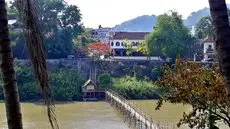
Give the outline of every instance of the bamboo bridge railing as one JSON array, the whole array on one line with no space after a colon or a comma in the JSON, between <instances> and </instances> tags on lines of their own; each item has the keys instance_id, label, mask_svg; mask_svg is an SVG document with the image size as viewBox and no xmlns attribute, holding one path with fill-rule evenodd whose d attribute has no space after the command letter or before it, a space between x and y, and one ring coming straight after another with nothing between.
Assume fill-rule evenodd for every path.
<instances>
[{"instance_id":1,"label":"bamboo bridge railing","mask_svg":"<svg viewBox=\"0 0 230 129\"><path fill-rule=\"evenodd\" d=\"M106 101L112 105L114 107L120 111L125 119L124 118L124 122L128 122L129 123L129 127L133 127L136 129L169 129L169 126L162 125L158 123L153 121L151 117L147 116L143 111L134 104L127 100L122 96L115 92L107 89L105 92ZM173 128L175 127L170 127Z\"/></svg>"}]
</instances>

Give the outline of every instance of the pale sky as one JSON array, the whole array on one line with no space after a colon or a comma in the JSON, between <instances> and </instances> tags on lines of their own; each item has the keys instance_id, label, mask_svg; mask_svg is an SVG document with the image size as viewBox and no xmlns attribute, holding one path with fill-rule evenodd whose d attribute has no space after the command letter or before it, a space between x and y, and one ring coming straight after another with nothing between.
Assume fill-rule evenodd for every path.
<instances>
[{"instance_id":1,"label":"pale sky","mask_svg":"<svg viewBox=\"0 0 230 129\"><path fill-rule=\"evenodd\" d=\"M117 24L119 24L127 20L143 15L153 15L151 14L159 15L170 10L174 10L179 12L179 13L183 15L183 19L187 17L193 12L208 6L208 0L64 0L66 1L70 4L72 4L76 5L80 8L82 16L82 21L86 27L90 27L97 28L100 24L104 27L112 27ZM230 0L226 0L228 4L229 2L230 4Z\"/></svg>"}]
</instances>

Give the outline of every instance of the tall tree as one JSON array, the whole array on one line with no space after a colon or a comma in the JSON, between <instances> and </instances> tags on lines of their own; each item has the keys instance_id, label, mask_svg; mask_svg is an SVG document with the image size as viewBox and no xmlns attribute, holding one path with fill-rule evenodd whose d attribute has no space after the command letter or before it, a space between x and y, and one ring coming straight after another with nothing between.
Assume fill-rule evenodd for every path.
<instances>
[{"instance_id":1,"label":"tall tree","mask_svg":"<svg viewBox=\"0 0 230 129\"><path fill-rule=\"evenodd\" d=\"M96 59L96 60L101 58L100 57L100 56L104 56L109 54L110 52L110 48L108 43L96 42L88 44L87 44L84 49L85 49L85 50L91 58Z\"/></svg>"},{"instance_id":2,"label":"tall tree","mask_svg":"<svg viewBox=\"0 0 230 129\"><path fill-rule=\"evenodd\" d=\"M175 59L177 55L184 55L184 54L188 48L186 47L190 44L188 44L188 39L191 37L188 30L183 24L182 16L180 15L176 12L171 11L170 13L161 15L158 18L158 23L155 25L154 30L152 33L147 36L146 37L146 41L149 50L152 55L159 51L162 53L158 53L158 56L162 54L165 56Z\"/></svg>"},{"instance_id":3,"label":"tall tree","mask_svg":"<svg viewBox=\"0 0 230 129\"><path fill-rule=\"evenodd\" d=\"M197 23L196 30L196 37L200 39L209 38L214 38L215 32L214 34L214 29L212 19L210 16L206 16L208 17L204 17Z\"/></svg>"},{"instance_id":4,"label":"tall tree","mask_svg":"<svg viewBox=\"0 0 230 129\"><path fill-rule=\"evenodd\" d=\"M226 3L225 0L209 0L211 14L213 21L213 22L215 29L216 38L215 45L218 56L217 56L218 58L221 71L223 73L226 85L225 87L229 97L230 97L230 29L228 16Z\"/></svg>"},{"instance_id":5,"label":"tall tree","mask_svg":"<svg viewBox=\"0 0 230 129\"><path fill-rule=\"evenodd\" d=\"M68 54L73 54L74 49L74 45L73 38L76 37L82 33L83 29L83 27L81 23L81 16L80 11L78 7L74 5L69 5L63 0L40 0L39 2L39 6L37 6L39 18L43 24L41 25L42 29L42 34L46 35L45 36L44 41L45 39L45 46L48 58L66 58ZM16 38L14 38L15 42L19 44L14 47L13 50L19 50L23 51L25 49L22 46L23 41L18 39L22 39L19 34ZM17 2L15 1L14 0L11 4L10 9L14 11L15 10L17 10L18 6ZM19 58L25 58L25 56L21 56L22 51L14 55ZM18 18L17 18L20 22L22 20ZM18 31L16 30L11 30L14 31ZM69 47L64 47L67 46Z\"/></svg>"},{"instance_id":6,"label":"tall tree","mask_svg":"<svg viewBox=\"0 0 230 129\"><path fill-rule=\"evenodd\" d=\"M177 59L173 67L167 66L164 67L164 72L163 76L160 80L158 85L168 91L162 94L162 99L160 99L158 103L159 108L165 100L172 103L179 103L188 104L192 107L190 111L183 114L183 117L178 124L179 127L182 124L187 124L190 128L203 129L207 127L210 129L218 129L217 123L224 122L230 128L230 105L229 107L230 102L225 91L223 77L219 71L218 67L214 66L208 68L198 63L191 62L187 62Z\"/></svg>"},{"instance_id":7,"label":"tall tree","mask_svg":"<svg viewBox=\"0 0 230 129\"><path fill-rule=\"evenodd\" d=\"M22 123L22 117L20 109L19 97L18 92L16 80L15 73L13 66L13 58L11 49L10 44L9 33L8 24L6 6L5 0L0 0L0 47L0 65L3 78L3 85L5 102L7 118L8 128L11 129L21 129L23 128Z\"/></svg>"}]
</instances>

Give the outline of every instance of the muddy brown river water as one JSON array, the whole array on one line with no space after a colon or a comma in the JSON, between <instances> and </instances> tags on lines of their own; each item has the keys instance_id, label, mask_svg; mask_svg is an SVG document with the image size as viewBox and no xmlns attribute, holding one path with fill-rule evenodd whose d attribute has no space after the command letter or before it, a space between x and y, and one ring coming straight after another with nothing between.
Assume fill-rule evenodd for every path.
<instances>
[{"instance_id":1,"label":"muddy brown river water","mask_svg":"<svg viewBox=\"0 0 230 129\"><path fill-rule=\"evenodd\" d=\"M61 129L129 129L129 126L125 123L123 118L121 114L107 103L102 101L103 102L80 102L68 103L56 104L56 111L59 124ZM172 128L176 129L176 124L182 115L183 111L184 112L190 111L191 106L175 105L169 103L165 104L160 111L154 111L157 101L153 100L136 100L131 102L133 102L144 111L147 115L152 117L154 121L169 125ZM50 129L50 128L46 114L46 108L38 103L22 103L23 123L25 129ZM5 108L3 103L0 103L0 129L7 129L6 123L5 112ZM227 127L221 126L221 129L227 129ZM184 125L181 129L188 129Z\"/></svg>"}]
</instances>

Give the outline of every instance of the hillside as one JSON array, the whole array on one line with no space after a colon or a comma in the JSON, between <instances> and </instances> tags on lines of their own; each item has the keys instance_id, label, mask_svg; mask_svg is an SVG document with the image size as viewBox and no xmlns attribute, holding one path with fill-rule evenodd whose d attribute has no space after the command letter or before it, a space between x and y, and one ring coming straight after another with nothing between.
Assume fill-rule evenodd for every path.
<instances>
[{"instance_id":1,"label":"hillside","mask_svg":"<svg viewBox=\"0 0 230 129\"><path fill-rule=\"evenodd\" d=\"M135 31L140 32L151 32L153 29L153 25L155 25L157 21L157 16L153 15L149 16L151 15L144 15L124 22L119 25L116 25L114 28L115 31L127 31L131 32Z\"/></svg>"},{"instance_id":2,"label":"hillside","mask_svg":"<svg viewBox=\"0 0 230 129\"><path fill-rule=\"evenodd\" d=\"M151 32L153 30L153 26L157 23L157 16L155 15L143 15L130 20L124 22L120 24L115 26L114 29L116 31L126 31L131 32L135 31L140 32ZM190 27L195 26L202 17L209 16L210 14L209 8L204 8L192 13L184 20L185 27L186 26L190 28ZM230 7L229 3L228 5L227 4L228 8Z\"/></svg>"},{"instance_id":3,"label":"hillside","mask_svg":"<svg viewBox=\"0 0 230 129\"><path fill-rule=\"evenodd\" d=\"M188 17L185 21L184 19L184 23L187 27L191 27L196 25L202 17L209 16L210 15L210 11L209 8L204 8L200 10L199 10L196 12L191 13L190 17L189 15Z\"/></svg>"}]
</instances>

